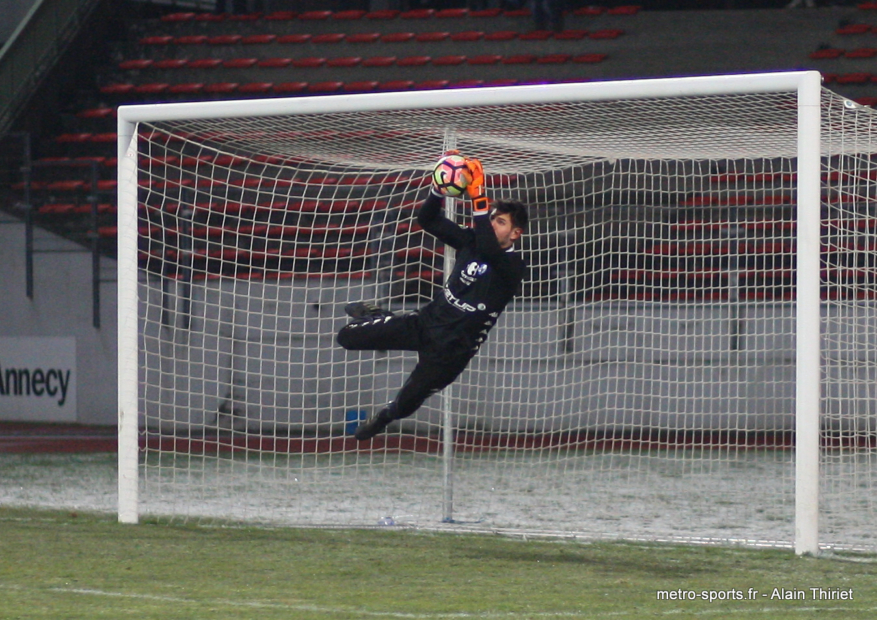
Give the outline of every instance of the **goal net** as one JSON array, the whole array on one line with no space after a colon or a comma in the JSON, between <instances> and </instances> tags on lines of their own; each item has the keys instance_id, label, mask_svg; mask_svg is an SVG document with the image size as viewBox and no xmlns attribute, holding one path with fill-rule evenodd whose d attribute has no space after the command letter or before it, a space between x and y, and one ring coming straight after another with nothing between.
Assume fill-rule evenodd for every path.
<instances>
[{"instance_id":1,"label":"goal net","mask_svg":"<svg viewBox=\"0 0 877 620\"><path fill-rule=\"evenodd\" d=\"M351 96L121 107L119 113L120 520L134 522L143 514L277 524L410 527L592 537L794 545L800 553L822 546L874 547L867 525L874 521L875 310L874 113L820 88L817 73L793 73ZM530 206L531 226L518 248L530 266L524 286L467 370L456 382L374 440L358 443L350 434L360 419L390 401L416 360L412 352L346 352L334 342L348 302L366 299L398 312L414 311L439 291L454 255L418 228L415 216L435 160L449 147L483 160L490 197L518 199ZM467 202L447 200L446 215L466 226Z\"/></svg>"}]
</instances>

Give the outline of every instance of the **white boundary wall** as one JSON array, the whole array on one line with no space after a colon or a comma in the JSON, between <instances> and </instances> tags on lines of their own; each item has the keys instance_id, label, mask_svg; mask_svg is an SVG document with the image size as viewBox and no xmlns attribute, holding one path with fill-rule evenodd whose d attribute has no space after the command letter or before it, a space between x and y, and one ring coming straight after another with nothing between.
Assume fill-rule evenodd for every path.
<instances>
[{"instance_id":1,"label":"white boundary wall","mask_svg":"<svg viewBox=\"0 0 877 620\"><path fill-rule=\"evenodd\" d=\"M117 351L117 293L115 281L101 283L100 329L92 327L92 268L91 255L87 249L44 231L38 231L41 246L49 246L56 251L36 253L34 257L34 297L30 300L26 295L25 264L25 224L8 218L0 227L0 260L4 266L0 273L0 290L4 291L0 309L0 337L23 338L62 338L75 340L76 358L76 384L72 387L77 395L75 411L58 411L57 415L47 414L24 403L15 412L0 416L0 420L15 421L74 422L86 425L116 425L118 398L115 384ZM115 274L115 261L103 258L102 271L111 280Z\"/></svg>"}]
</instances>

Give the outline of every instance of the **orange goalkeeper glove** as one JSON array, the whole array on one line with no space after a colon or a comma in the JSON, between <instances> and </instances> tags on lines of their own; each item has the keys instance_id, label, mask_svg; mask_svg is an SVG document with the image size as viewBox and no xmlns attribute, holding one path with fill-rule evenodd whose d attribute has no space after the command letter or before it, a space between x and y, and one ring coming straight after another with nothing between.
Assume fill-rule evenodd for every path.
<instances>
[{"instance_id":1,"label":"orange goalkeeper glove","mask_svg":"<svg viewBox=\"0 0 877 620\"><path fill-rule=\"evenodd\" d=\"M467 186L466 190L473 202L473 214L478 215L486 214L489 210L488 200L484 194L484 176L482 164L477 158L466 158L467 167L469 171L471 178Z\"/></svg>"}]
</instances>

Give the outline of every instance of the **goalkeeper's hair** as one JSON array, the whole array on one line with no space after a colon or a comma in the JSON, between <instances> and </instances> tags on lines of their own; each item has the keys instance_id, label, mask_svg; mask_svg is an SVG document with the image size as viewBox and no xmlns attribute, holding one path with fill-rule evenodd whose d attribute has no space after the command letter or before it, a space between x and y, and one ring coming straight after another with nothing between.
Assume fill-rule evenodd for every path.
<instances>
[{"instance_id":1,"label":"goalkeeper's hair","mask_svg":"<svg viewBox=\"0 0 877 620\"><path fill-rule=\"evenodd\" d=\"M513 200L499 200L494 203L493 208L494 213L499 213L508 214L511 218L513 225L523 231L527 231L528 217L527 207L521 202Z\"/></svg>"}]
</instances>

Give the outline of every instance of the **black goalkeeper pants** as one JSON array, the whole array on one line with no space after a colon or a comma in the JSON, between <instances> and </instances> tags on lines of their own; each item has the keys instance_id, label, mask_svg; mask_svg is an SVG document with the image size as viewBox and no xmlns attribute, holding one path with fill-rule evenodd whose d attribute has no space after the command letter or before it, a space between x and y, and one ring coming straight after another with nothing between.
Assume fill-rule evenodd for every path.
<instances>
[{"instance_id":1,"label":"black goalkeeper pants","mask_svg":"<svg viewBox=\"0 0 877 620\"><path fill-rule=\"evenodd\" d=\"M472 356L442 351L441 344L433 341L424 327L417 312L351 322L340 330L337 336L338 344L348 350L398 350L419 352L418 362L393 400L388 406L390 417L396 419L408 417L421 407L425 400L454 381L467 366Z\"/></svg>"}]
</instances>

